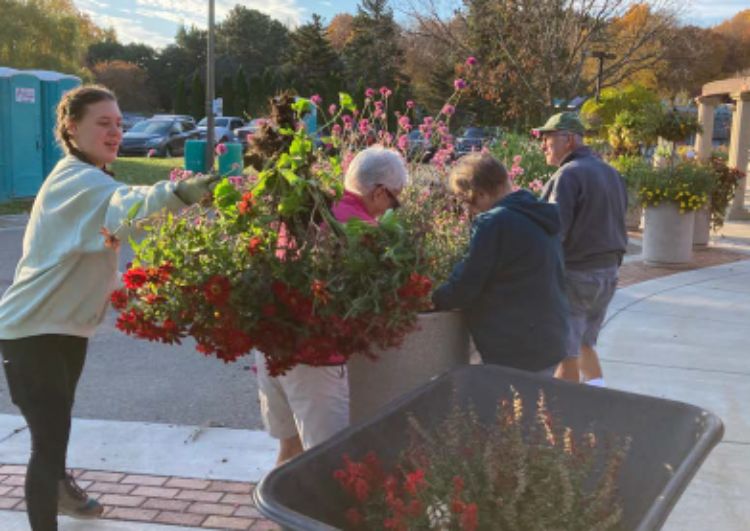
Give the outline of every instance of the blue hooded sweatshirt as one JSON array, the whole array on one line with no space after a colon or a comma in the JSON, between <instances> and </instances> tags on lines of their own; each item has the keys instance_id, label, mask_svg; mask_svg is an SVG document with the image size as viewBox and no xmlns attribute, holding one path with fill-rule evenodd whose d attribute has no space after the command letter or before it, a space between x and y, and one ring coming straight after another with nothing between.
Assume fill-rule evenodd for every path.
<instances>
[{"instance_id":1,"label":"blue hooded sweatshirt","mask_svg":"<svg viewBox=\"0 0 750 531\"><path fill-rule=\"evenodd\" d=\"M529 191L521 190L507 195L487 211L476 217L472 225L470 246L467 255L455 268L448 281L433 292L433 302L438 310L462 309L475 344L485 363L497 364L530 371L540 371L559 363L564 357L568 331L568 304L564 289L564 262L559 235L561 224L557 205L538 201Z\"/></svg>"}]
</instances>

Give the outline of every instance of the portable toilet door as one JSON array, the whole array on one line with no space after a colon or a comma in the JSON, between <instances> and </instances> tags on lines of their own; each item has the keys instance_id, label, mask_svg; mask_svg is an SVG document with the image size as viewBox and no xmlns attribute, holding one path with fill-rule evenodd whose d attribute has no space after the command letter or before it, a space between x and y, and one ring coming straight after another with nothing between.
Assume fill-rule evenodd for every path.
<instances>
[{"instance_id":1,"label":"portable toilet door","mask_svg":"<svg viewBox=\"0 0 750 531\"><path fill-rule=\"evenodd\" d=\"M64 154L55 137L57 105L65 93L81 84L81 80L77 77L57 72L40 70L31 70L23 72L34 75L40 79L41 87L42 137L43 177L47 176Z\"/></svg>"},{"instance_id":2,"label":"portable toilet door","mask_svg":"<svg viewBox=\"0 0 750 531\"><path fill-rule=\"evenodd\" d=\"M5 67L0 67L0 201L6 201L10 199L11 193L10 154L10 138L11 134L10 115L10 103L11 99L10 80L11 75L15 74L17 70Z\"/></svg>"},{"instance_id":3,"label":"portable toilet door","mask_svg":"<svg viewBox=\"0 0 750 531\"><path fill-rule=\"evenodd\" d=\"M40 81L36 76L20 72L10 76L10 123L11 133L9 138L10 150L10 165L11 197L28 197L35 196L40 187L43 180L43 159L41 125L42 104L40 90Z\"/></svg>"}]
</instances>

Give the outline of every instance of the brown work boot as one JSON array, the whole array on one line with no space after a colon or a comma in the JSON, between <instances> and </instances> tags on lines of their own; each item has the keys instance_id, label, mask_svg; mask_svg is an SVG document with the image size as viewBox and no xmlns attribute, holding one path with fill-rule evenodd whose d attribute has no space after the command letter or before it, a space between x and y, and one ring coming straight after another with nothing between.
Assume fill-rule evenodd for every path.
<instances>
[{"instance_id":1,"label":"brown work boot","mask_svg":"<svg viewBox=\"0 0 750 531\"><path fill-rule=\"evenodd\" d=\"M88 496L86 492L76 483L72 476L66 475L65 479L59 481L58 488L58 513L76 518L85 519L91 519L100 517L102 515L104 508L98 501Z\"/></svg>"}]
</instances>

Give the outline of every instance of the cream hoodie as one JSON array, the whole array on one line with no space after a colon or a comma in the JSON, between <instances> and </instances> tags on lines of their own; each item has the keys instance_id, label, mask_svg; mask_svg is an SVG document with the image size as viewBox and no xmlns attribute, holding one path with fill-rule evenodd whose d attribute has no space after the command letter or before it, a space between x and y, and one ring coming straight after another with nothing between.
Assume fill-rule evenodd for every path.
<instances>
[{"instance_id":1,"label":"cream hoodie","mask_svg":"<svg viewBox=\"0 0 750 531\"><path fill-rule=\"evenodd\" d=\"M115 234L122 241L126 241L133 229L123 224L132 206L142 200L136 219L142 219L163 209L178 210L186 205L175 195L175 184L165 181L149 186L129 186L121 184L99 169L68 155L57 164L42 186L34 203L24 237L22 256L17 266L13 283L0 300L0 339L13 339L43 334L59 334L90 337L103 318L110 294L117 284L118 250L105 246L105 239L101 232L102 227Z\"/></svg>"}]
</instances>

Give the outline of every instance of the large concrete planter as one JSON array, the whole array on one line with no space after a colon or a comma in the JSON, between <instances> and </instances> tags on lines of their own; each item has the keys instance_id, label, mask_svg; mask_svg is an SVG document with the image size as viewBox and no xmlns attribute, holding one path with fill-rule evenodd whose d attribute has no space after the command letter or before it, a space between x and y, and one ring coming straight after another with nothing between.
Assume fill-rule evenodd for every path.
<instances>
[{"instance_id":1,"label":"large concrete planter","mask_svg":"<svg viewBox=\"0 0 750 531\"><path fill-rule=\"evenodd\" d=\"M626 213L626 228L629 230L637 230L640 228L642 215L643 215L643 206L639 203L631 203L628 207Z\"/></svg>"},{"instance_id":2,"label":"large concrete planter","mask_svg":"<svg viewBox=\"0 0 750 531\"><path fill-rule=\"evenodd\" d=\"M648 264L657 265L683 265L689 263L692 259L692 255L694 224L694 212L680 213L678 208L674 203L669 202L654 206L645 207L643 250L644 261Z\"/></svg>"},{"instance_id":3,"label":"large concrete planter","mask_svg":"<svg viewBox=\"0 0 750 531\"><path fill-rule=\"evenodd\" d=\"M349 360L348 369L350 388L350 416L352 424L371 418L374 413L391 401L429 381L434 377L459 366L469 364L469 335L460 312L437 312L418 315L418 328L408 335L400 347L376 352L379 358L375 361L358 355Z\"/></svg>"},{"instance_id":4,"label":"large concrete planter","mask_svg":"<svg viewBox=\"0 0 750 531\"><path fill-rule=\"evenodd\" d=\"M710 213L709 208L705 207L695 212L694 219L694 225L693 246L705 246L709 243L710 237Z\"/></svg>"}]
</instances>

